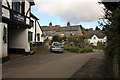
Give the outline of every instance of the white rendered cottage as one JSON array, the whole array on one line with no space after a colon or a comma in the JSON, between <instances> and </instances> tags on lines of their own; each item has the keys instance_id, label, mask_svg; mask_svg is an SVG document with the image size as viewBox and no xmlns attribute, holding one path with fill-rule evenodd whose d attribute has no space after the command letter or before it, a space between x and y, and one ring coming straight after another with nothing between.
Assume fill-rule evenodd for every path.
<instances>
[{"instance_id":1,"label":"white rendered cottage","mask_svg":"<svg viewBox=\"0 0 120 80\"><path fill-rule=\"evenodd\" d=\"M97 46L97 43L100 42L104 42L102 43L106 42L107 38L107 36L105 36L105 34L100 30L89 30L91 31L87 31L84 35L85 36L88 38L88 42L91 44L95 46Z\"/></svg>"},{"instance_id":2,"label":"white rendered cottage","mask_svg":"<svg viewBox=\"0 0 120 80\"><path fill-rule=\"evenodd\" d=\"M19 1L13 0L2 0L1 4L2 6L2 10L1 8L2 13L0 13L0 14L2 17L2 21L0 23L0 58L2 58L3 62L9 59L9 54L12 53L16 53L25 54L30 52L30 45L28 39L28 32L29 28L31 28L30 22L30 18L31 6L35 5L33 0L17 0Z\"/></svg>"},{"instance_id":3,"label":"white rendered cottage","mask_svg":"<svg viewBox=\"0 0 120 80\"><path fill-rule=\"evenodd\" d=\"M34 43L32 44L38 43L42 43L43 41L43 40L42 36L43 32L40 25L38 21L39 19L31 13L30 15L31 15L30 25L32 26L28 31L28 38L29 42Z\"/></svg>"}]
</instances>

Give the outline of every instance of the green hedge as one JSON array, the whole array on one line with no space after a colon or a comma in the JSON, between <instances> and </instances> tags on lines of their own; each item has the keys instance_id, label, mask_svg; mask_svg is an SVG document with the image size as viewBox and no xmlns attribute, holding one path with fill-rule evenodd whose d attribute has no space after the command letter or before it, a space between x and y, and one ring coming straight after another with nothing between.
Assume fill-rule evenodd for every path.
<instances>
[{"instance_id":1,"label":"green hedge","mask_svg":"<svg viewBox=\"0 0 120 80\"><path fill-rule=\"evenodd\" d=\"M92 47L88 46L84 46L86 47L68 47L64 49L72 52L80 53L84 53L93 52L93 51Z\"/></svg>"}]
</instances>

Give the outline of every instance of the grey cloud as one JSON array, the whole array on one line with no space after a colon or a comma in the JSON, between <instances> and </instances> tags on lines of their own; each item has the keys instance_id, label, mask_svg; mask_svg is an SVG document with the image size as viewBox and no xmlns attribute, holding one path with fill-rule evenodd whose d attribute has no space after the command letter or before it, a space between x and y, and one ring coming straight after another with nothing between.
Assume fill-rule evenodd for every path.
<instances>
[{"instance_id":1,"label":"grey cloud","mask_svg":"<svg viewBox=\"0 0 120 80\"><path fill-rule=\"evenodd\" d=\"M104 12L97 0L95 0L92 2L82 2L79 0L45 0L41 2L36 2L36 8L39 8L39 11L49 15L50 16L55 16L53 15L58 16L60 17L62 21L71 21L71 23L78 23L82 21L91 21L96 20L103 16L104 14Z\"/></svg>"}]
</instances>

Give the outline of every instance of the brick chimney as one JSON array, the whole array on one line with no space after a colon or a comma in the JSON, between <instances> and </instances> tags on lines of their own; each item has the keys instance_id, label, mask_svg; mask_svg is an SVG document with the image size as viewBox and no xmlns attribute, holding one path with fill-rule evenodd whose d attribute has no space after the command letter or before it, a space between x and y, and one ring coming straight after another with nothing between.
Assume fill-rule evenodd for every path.
<instances>
[{"instance_id":1,"label":"brick chimney","mask_svg":"<svg viewBox=\"0 0 120 80\"><path fill-rule=\"evenodd\" d=\"M52 22L50 22L49 25L49 27L52 27Z\"/></svg>"},{"instance_id":2,"label":"brick chimney","mask_svg":"<svg viewBox=\"0 0 120 80\"><path fill-rule=\"evenodd\" d=\"M70 27L70 22L68 20L67 25L67 27Z\"/></svg>"}]
</instances>

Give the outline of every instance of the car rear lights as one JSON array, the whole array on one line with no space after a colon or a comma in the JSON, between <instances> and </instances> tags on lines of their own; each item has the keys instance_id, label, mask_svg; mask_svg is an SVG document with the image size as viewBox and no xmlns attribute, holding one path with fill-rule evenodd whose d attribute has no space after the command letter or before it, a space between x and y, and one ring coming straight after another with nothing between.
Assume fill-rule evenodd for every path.
<instances>
[{"instance_id":1,"label":"car rear lights","mask_svg":"<svg viewBox=\"0 0 120 80\"><path fill-rule=\"evenodd\" d=\"M63 48L65 47L60 47Z\"/></svg>"},{"instance_id":2,"label":"car rear lights","mask_svg":"<svg viewBox=\"0 0 120 80\"><path fill-rule=\"evenodd\" d=\"M52 48L55 48L53 45Z\"/></svg>"}]
</instances>

